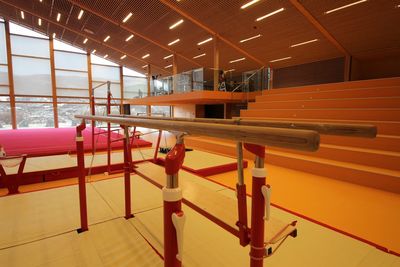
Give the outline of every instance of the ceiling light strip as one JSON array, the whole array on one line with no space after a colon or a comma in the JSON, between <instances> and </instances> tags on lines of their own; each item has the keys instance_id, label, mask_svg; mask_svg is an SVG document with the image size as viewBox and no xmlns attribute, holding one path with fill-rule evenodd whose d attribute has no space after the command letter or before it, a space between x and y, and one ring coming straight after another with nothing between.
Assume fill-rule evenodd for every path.
<instances>
[{"instance_id":1,"label":"ceiling light strip","mask_svg":"<svg viewBox=\"0 0 400 267\"><path fill-rule=\"evenodd\" d=\"M329 10L323 13L328 14L341 10L342 9L343 9L356 5L366 2L368 1L366 0L359 0L361 1L357 1L343 6L333 9Z\"/></svg>"},{"instance_id":2,"label":"ceiling light strip","mask_svg":"<svg viewBox=\"0 0 400 267\"><path fill-rule=\"evenodd\" d=\"M130 12L123 20L122 22L125 23L131 18L133 14Z\"/></svg>"},{"instance_id":3,"label":"ceiling light strip","mask_svg":"<svg viewBox=\"0 0 400 267\"><path fill-rule=\"evenodd\" d=\"M142 56L142 59L144 59L150 56L150 54L144 54L146 55Z\"/></svg>"},{"instance_id":4,"label":"ceiling light strip","mask_svg":"<svg viewBox=\"0 0 400 267\"><path fill-rule=\"evenodd\" d=\"M293 58L291 57L283 57L285 58L281 58L269 61L270 62L272 63L275 62L286 60Z\"/></svg>"},{"instance_id":5,"label":"ceiling light strip","mask_svg":"<svg viewBox=\"0 0 400 267\"><path fill-rule=\"evenodd\" d=\"M102 57L105 59L108 57L108 54L107 54Z\"/></svg>"},{"instance_id":6,"label":"ceiling light strip","mask_svg":"<svg viewBox=\"0 0 400 267\"><path fill-rule=\"evenodd\" d=\"M168 44L168 46L171 46L179 42L180 40L181 39L177 39L173 41Z\"/></svg>"},{"instance_id":7,"label":"ceiling light strip","mask_svg":"<svg viewBox=\"0 0 400 267\"><path fill-rule=\"evenodd\" d=\"M88 38L85 38L83 42L83 44L86 44L88 40Z\"/></svg>"},{"instance_id":8,"label":"ceiling light strip","mask_svg":"<svg viewBox=\"0 0 400 267\"><path fill-rule=\"evenodd\" d=\"M315 39L311 40L295 44L290 46L291 48L295 47L300 46L311 43L318 41L320 39Z\"/></svg>"},{"instance_id":9,"label":"ceiling light strip","mask_svg":"<svg viewBox=\"0 0 400 267\"><path fill-rule=\"evenodd\" d=\"M242 58L237 59L230 61L229 62L229 63L233 63L241 61L243 61L247 58L244 57Z\"/></svg>"},{"instance_id":10,"label":"ceiling light strip","mask_svg":"<svg viewBox=\"0 0 400 267\"><path fill-rule=\"evenodd\" d=\"M82 17L84 13L84 10L81 9L78 15L78 19L79 21Z\"/></svg>"},{"instance_id":11,"label":"ceiling light strip","mask_svg":"<svg viewBox=\"0 0 400 267\"><path fill-rule=\"evenodd\" d=\"M254 39L258 38L262 36L263 35L259 34L242 40L240 40L240 43L243 43Z\"/></svg>"},{"instance_id":12,"label":"ceiling light strip","mask_svg":"<svg viewBox=\"0 0 400 267\"><path fill-rule=\"evenodd\" d=\"M58 23L61 19L61 13L58 13L57 16L56 20L57 20Z\"/></svg>"},{"instance_id":13,"label":"ceiling light strip","mask_svg":"<svg viewBox=\"0 0 400 267\"><path fill-rule=\"evenodd\" d=\"M128 56L124 55L119 58L122 60L126 58Z\"/></svg>"},{"instance_id":14,"label":"ceiling light strip","mask_svg":"<svg viewBox=\"0 0 400 267\"><path fill-rule=\"evenodd\" d=\"M23 11L20 11L21 18L24 19L25 19L25 16Z\"/></svg>"},{"instance_id":15,"label":"ceiling light strip","mask_svg":"<svg viewBox=\"0 0 400 267\"><path fill-rule=\"evenodd\" d=\"M253 0L241 6L241 9L244 9L260 1L261 0Z\"/></svg>"},{"instance_id":16,"label":"ceiling light strip","mask_svg":"<svg viewBox=\"0 0 400 267\"><path fill-rule=\"evenodd\" d=\"M183 23L185 21L182 19L180 20L169 27L170 31L171 30Z\"/></svg>"},{"instance_id":17,"label":"ceiling light strip","mask_svg":"<svg viewBox=\"0 0 400 267\"><path fill-rule=\"evenodd\" d=\"M164 67L165 69L170 68L173 66L172 64Z\"/></svg>"},{"instance_id":18,"label":"ceiling light strip","mask_svg":"<svg viewBox=\"0 0 400 267\"><path fill-rule=\"evenodd\" d=\"M279 9L274 11L263 16L256 19L256 21L260 21L264 19L279 13L285 10L285 8L281 8Z\"/></svg>"},{"instance_id":19,"label":"ceiling light strip","mask_svg":"<svg viewBox=\"0 0 400 267\"><path fill-rule=\"evenodd\" d=\"M193 57L193 59L196 59L202 57L206 55L206 53L204 53Z\"/></svg>"},{"instance_id":20,"label":"ceiling light strip","mask_svg":"<svg viewBox=\"0 0 400 267\"><path fill-rule=\"evenodd\" d=\"M171 54L169 55L164 57L163 59L167 59L173 57L173 54Z\"/></svg>"},{"instance_id":21,"label":"ceiling light strip","mask_svg":"<svg viewBox=\"0 0 400 267\"><path fill-rule=\"evenodd\" d=\"M102 41L107 42L110 38L110 36L108 36Z\"/></svg>"},{"instance_id":22,"label":"ceiling light strip","mask_svg":"<svg viewBox=\"0 0 400 267\"><path fill-rule=\"evenodd\" d=\"M131 35L126 38L125 41L127 42L131 40L134 36L132 33Z\"/></svg>"},{"instance_id":23,"label":"ceiling light strip","mask_svg":"<svg viewBox=\"0 0 400 267\"><path fill-rule=\"evenodd\" d=\"M204 44L214 39L211 37L198 43L196 44L199 46Z\"/></svg>"},{"instance_id":24,"label":"ceiling light strip","mask_svg":"<svg viewBox=\"0 0 400 267\"><path fill-rule=\"evenodd\" d=\"M42 25L42 21L40 17L38 20L38 25L41 26Z\"/></svg>"}]
</instances>

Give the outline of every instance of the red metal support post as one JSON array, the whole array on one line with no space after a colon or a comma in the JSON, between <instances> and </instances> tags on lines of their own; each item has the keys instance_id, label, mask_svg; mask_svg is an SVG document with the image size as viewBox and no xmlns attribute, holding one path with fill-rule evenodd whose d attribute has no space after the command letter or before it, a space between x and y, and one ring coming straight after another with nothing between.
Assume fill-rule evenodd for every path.
<instances>
[{"instance_id":1,"label":"red metal support post","mask_svg":"<svg viewBox=\"0 0 400 267\"><path fill-rule=\"evenodd\" d=\"M107 159L108 173L111 173L111 123L108 122L107 125ZM109 80L107 83L107 108L106 106L107 116L110 114L111 114L111 91L110 87L111 85Z\"/></svg>"},{"instance_id":2,"label":"red metal support post","mask_svg":"<svg viewBox=\"0 0 400 267\"><path fill-rule=\"evenodd\" d=\"M80 211L81 227L77 232L83 232L88 230L87 208L86 189L86 183L85 179L86 175L84 157L84 142L82 132L86 127L85 120L82 120L81 124L76 127L76 136L77 158L77 165L78 171L79 189Z\"/></svg>"},{"instance_id":3,"label":"red metal support post","mask_svg":"<svg viewBox=\"0 0 400 267\"><path fill-rule=\"evenodd\" d=\"M92 120L91 122L92 136L91 145L92 143L92 155L94 155L95 151L95 129L96 121ZM94 93L91 97L90 106L91 104L91 115L94 116L95 116L95 100Z\"/></svg>"},{"instance_id":4,"label":"red metal support post","mask_svg":"<svg viewBox=\"0 0 400 267\"><path fill-rule=\"evenodd\" d=\"M263 146L251 144L244 144L244 146L247 150L256 155L255 162L255 167L252 171L252 197L251 220L250 243L250 267L262 267L265 255L264 234L264 227L265 201L264 197L262 193L262 187L265 186L266 180L266 172L264 168L265 151L265 147Z\"/></svg>"},{"instance_id":5,"label":"red metal support post","mask_svg":"<svg viewBox=\"0 0 400 267\"><path fill-rule=\"evenodd\" d=\"M185 217L181 209L182 195L182 191L179 187L178 178L178 174L179 170L182 166L185 155L185 147L183 143L183 137L177 139L177 143L166 156L165 163L165 171L167 175L167 182L166 187L163 188L164 210L164 267L182 267L183 227L185 221Z\"/></svg>"},{"instance_id":6,"label":"red metal support post","mask_svg":"<svg viewBox=\"0 0 400 267\"><path fill-rule=\"evenodd\" d=\"M158 153L160 145L162 134L162 130L159 130L159 133L156 145L154 155L154 159L153 157L154 162L157 162Z\"/></svg>"},{"instance_id":7,"label":"red metal support post","mask_svg":"<svg viewBox=\"0 0 400 267\"><path fill-rule=\"evenodd\" d=\"M129 130L128 126L121 125L121 127L124 131L124 138L123 142L124 148L124 175L125 197L125 218L128 219L134 217L132 214L131 209L131 186L130 175L132 170L132 166L131 149L129 139Z\"/></svg>"},{"instance_id":8,"label":"red metal support post","mask_svg":"<svg viewBox=\"0 0 400 267\"><path fill-rule=\"evenodd\" d=\"M238 202L238 220L236 224L239 229L239 241L241 246L247 246L250 241L250 230L248 227L247 209L247 205L246 184L244 183L243 164L243 153L242 142L237 142L237 161L238 167L237 165L238 175L238 181L236 185L236 189Z\"/></svg>"}]
</instances>

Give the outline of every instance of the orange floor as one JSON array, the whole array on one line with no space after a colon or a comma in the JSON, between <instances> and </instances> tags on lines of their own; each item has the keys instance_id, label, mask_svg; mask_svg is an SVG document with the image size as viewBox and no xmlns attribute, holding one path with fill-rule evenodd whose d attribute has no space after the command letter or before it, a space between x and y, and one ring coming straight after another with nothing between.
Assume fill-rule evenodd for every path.
<instances>
[{"instance_id":1,"label":"orange floor","mask_svg":"<svg viewBox=\"0 0 400 267\"><path fill-rule=\"evenodd\" d=\"M268 176L267 181L272 187L272 203L294 212L298 213L322 223L372 242L377 244L397 253L400 253L400 204L400 195L327 178L271 165L266 165ZM235 187L237 175L234 171L207 177L210 179L229 187ZM249 160L249 168L245 169L247 192L251 193L251 168L255 165Z\"/></svg>"}]
</instances>

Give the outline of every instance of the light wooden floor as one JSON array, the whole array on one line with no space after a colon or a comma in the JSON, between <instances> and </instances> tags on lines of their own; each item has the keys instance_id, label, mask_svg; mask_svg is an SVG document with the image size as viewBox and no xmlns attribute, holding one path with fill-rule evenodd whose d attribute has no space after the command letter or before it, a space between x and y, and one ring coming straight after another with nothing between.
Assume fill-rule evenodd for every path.
<instances>
[{"instance_id":1,"label":"light wooden floor","mask_svg":"<svg viewBox=\"0 0 400 267\"><path fill-rule=\"evenodd\" d=\"M123 178L116 178L88 183L88 203L90 230L80 235L75 231L79 226L78 197L76 185L0 198L0 209L2 213L0 221L0 266L146 266L162 266L162 261L142 237L143 235L158 252L162 255L162 202L160 190L136 175L132 175L132 206L136 217L127 221L121 218L124 210L123 199ZM271 257L265 260L265 266L336 266L373 267L400 266L400 258L382 252L370 246L273 207L272 215L283 220L299 220L299 235L296 239L291 238ZM248 247L242 248L235 237L188 207L184 206L187 219L184 235L184 266L248 266ZM231 198L235 198L235 193L231 190L182 171L180 177L193 183L197 182L212 190Z\"/></svg>"}]
</instances>

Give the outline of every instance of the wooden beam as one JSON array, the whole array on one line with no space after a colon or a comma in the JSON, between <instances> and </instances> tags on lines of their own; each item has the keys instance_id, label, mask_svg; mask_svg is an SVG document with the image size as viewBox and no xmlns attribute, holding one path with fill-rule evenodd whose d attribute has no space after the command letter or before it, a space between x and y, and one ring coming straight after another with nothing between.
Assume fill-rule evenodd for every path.
<instances>
[{"instance_id":1,"label":"wooden beam","mask_svg":"<svg viewBox=\"0 0 400 267\"><path fill-rule=\"evenodd\" d=\"M214 58L214 62L213 69L214 67L213 74L214 72L213 79L213 87L214 91L217 91L219 86L219 78L220 62L219 45L218 46L219 41L217 37L214 37L213 44L214 44L213 51Z\"/></svg>"},{"instance_id":2,"label":"wooden beam","mask_svg":"<svg viewBox=\"0 0 400 267\"><path fill-rule=\"evenodd\" d=\"M87 64L88 82L89 95L90 107L90 114L95 114L95 108L94 104L96 103L92 102L95 100L92 97L93 91L92 76L91 59L91 55L88 51L87 56Z\"/></svg>"},{"instance_id":3,"label":"wooden beam","mask_svg":"<svg viewBox=\"0 0 400 267\"><path fill-rule=\"evenodd\" d=\"M52 92L53 109L54 119L54 127L57 128L59 127L58 120L58 115L57 96L57 92L55 68L55 64L54 45L54 41L52 37L49 38L50 54L50 60L51 72Z\"/></svg>"},{"instance_id":4,"label":"wooden beam","mask_svg":"<svg viewBox=\"0 0 400 267\"><path fill-rule=\"evenodd\" d=\"M177 78L178 72L178 60L176 54L173 54L173 62L172 67L173 71L172 75L173 74L173 91L175 94L178 90L178 76Z\"/></svg>"},{"instance_id":5,"label":"wooden beam","mask_svg":"<svg viewBox=\"0 0 400 267\"><path fill-rule=\"evenodd\" d=\"M151 95L151 87L152 71L151 66L149 63L147 66L147 97L150 97ZM146 107L146 112L148 116L151 114L151 107L152 106L148 105Z\"/></svg>"},{"instance_id":6,"label":"wooden beam","mask_svg":"<svg viewBox=\"0 0 400 267\"><path fill-rule=\"evenodd\" d=\"M9 90L10 104L11 116L12 128L15 129L17 128L16 112L15 95L13 73L13 65L11 51L10 31L9 26L9 21L5 21L5 30L6 46L7 54L8 70Z\"/></svg>"},{"instance_id":7,"label":"wooden beam","mask_svg":"<svg viewBox=\"0 0 400 267\"><path fill-rule=\"evenodd\" d=\"M257 58L238 46L224 37L220 35L216 32L204 24L187 13L179 8L169 0L160 0L162 3L181 15L204 30L208 32L213 36L218 38L248 58L259 64L261 66L265 66L266 64L261 60Z\"/></svg>"},{"instance_id":8,"label":"wooden beam","mask_svg":"<svg viewBox=\"0 0 400 267\"><path fill-rule=\"evenodd\" d=\"M143 127L147 128L180 132L190 135L200 135L213 137L243 142L247 143L286 148L305 151L316 151L319 147L319 135L317 132L308 130L299 130L275 128L237 125L227 125L212 123L188 122L184 121L148 119L110 116L99 116L77 115L75 117L79 119L93 120L122 125Z\"/></svg>"},{"instance_id":9,"label":"wooden beam","mask_svg":"<svg viewBox=\"0 0 400 267\"><path fill-rule=\"evenodd\" d=\"M99 17L108 22L125 30L130 33L140 37L141 38L165 50L171 53L174 53L190 62L196 66L201 66L200 64L192 59L185 56L174 51L167 46L164 45L140 33L131 29L124 25L120 22L117 22L110 18L105 16L102 14L94 10L88 6L81 3L83 1L68 0L67 1L80 8Z\"/></svg>"},{"instance_id":10,"label":"wooden beam","mask_svg":"<svg viewBox=\"0 0 400 267\"><path fill-rule=\"evenodd\" d=\"M125 117L132 118L151 119L180 121L208 123L227 124L249 126L266 127L311 130L319 132L321 134L359 137L370 138L375 138L377 134L377 127L372 125L364 124L348 124L338 123L312 122L300 122L268 120L254 120L242 118L228 119L218 119L196 118L169 118L139 117L127 115L120 116L118 115L111 115L114 117Z\"/></svg>"},{"instance_id":11,"label":"wooden beam","mask_svg":"<svg viewBox=\"0 0 400 267\"><path fill-rule=\"evenodd\" d=\"M348 51L330 34L304 6L297 0L290 0L291 4L316 28L325 38L341 52L346 56L350 55Z\"/></svg>"},{"instance_id":12,"label":"wooden beam","mask_svg":"<svg viewBox=\"0 0 400 267\"><path fill-rule=\"evenodd\" d=\"M126 54L127 56L132 58L143 63L149 64L150 63L146 61L141 58L134 56L134 55L120 49L98 40L91 36L88 36L81 32L67 26L63 24L52 20L46 17L45 17L38 13L28 10L27 9L17 5L9 3L9 1L4 0L0 0L1 3L8 5L14 8L22 11L35 17L40 18L45 22L56 25L57 26L70 31L77 35L84 37L93 42L113 50L122 54ZM171 72L166 71L163 67L156 65L152 64L160 70L169 73Z\"/></svg>"},{"instance_id":13,"label":"wooden beam","mask_svg":"<svg viewBox=\"0 0 400 267\"><path fill-rule=\"evenodd\" d=\"M119 66L120 78L120 93L121 97L120 106L120 113L123 114L123 110L124 94L124 86L123 71L123 67L121 66Z\"/></svg>"}]
</instances>

